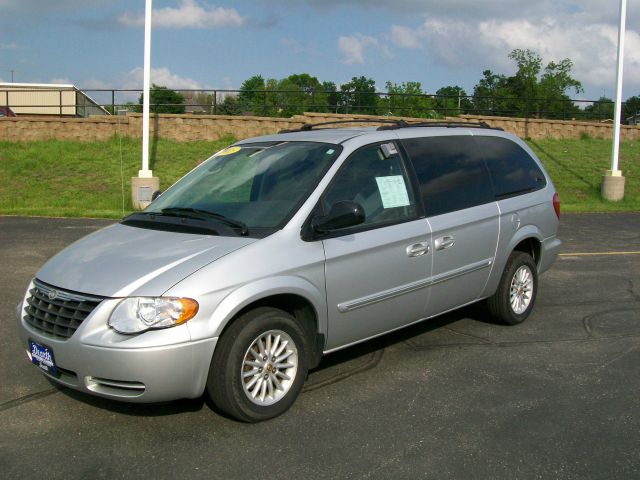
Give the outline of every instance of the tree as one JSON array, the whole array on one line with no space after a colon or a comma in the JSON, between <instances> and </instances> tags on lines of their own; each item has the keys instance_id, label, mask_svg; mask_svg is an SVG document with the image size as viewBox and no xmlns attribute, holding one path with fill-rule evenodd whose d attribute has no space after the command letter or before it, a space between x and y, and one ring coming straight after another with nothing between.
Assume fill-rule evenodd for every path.
<instances>
[{"instance_id":1,"label":"tree","mask_svg":"<svg viewBox=\"0 0 640 480\"><path fill-rule=\"evenodd\" d=\"M155 113L167 113L180 114L185 112L184 97L175 91L163 86L159 86L154 83L150 89L150 112ZM138 103L141 105L143 104L143 95L140 95Z\"/></svg>"},{"instance_id":2,"label":"tree","mask_svg":"<svg viewBox=\"0 0 640 480\"><path fill-rule=\"evenodd\" d=\"M436 107L439 114L446 116L457 116L463 113L467 113L473 109L473 104L469 99L464 89L458 86L447 86L441 88L436 91Z\"/></svg>"},{"instance_id":3,"label":"tree","mask_svg":"<svg viewBox=\"0 0 640 480\"><path fill-rule=\"evenodd\" d=\"M342 113L377 114L377 96L375 90L375 80L362 76L360 77L353 77L351 81L345 84L341 85L340 104L340 109Z\"/></svg>"},{"instance_id":4,"label":"tree","mask_svg":"<svg viewBox=\"0 0 640 480\"><path fill-rule=\"evenodd\" d=\"M563 118L579 111L567 94L572 88L577 93L582 92L582 84L570 75L574 63L569 59L564 59L559 62L549 62L543 70L541 57L531 50L515 49L509 54L509 58L516 63L517 69L515 75L509 77L495 74L489 70L483 71L483 77L474 88L474 108L479 113L498 115L515 115L557 118Z\"/></svg>"},{"instance_id":5,"label":"tree","mask_svg":"<svg viewBox=\"0 0 640 480\"><path fill-rule=\"evenodd\" d=\"M338 109L339 97L336 84L333 82L324 81L321 86L321 90L326 97L326 104L327 106L326 111L322 106L313 111L323 112L327 111L337 113ZM320 104L320 102L317 103Z\"/></svg>"},{"instance_id":6,"label":"tree","mask_svg":"<svg viewBox=\"0 0 640 480\"><path fill-rule=\"evenodd\" d=\"M490 69L483 72L483 77L474 88L473 101L474 109L478 114L493 115L501 115L503 108L504 98L510 95L507 85L507 79L504 75L494 74Z\"/></svg>"},{"instance_id":7,"label":"tree","mask_svg":"<svg viewBox=\"0 0 640 480\"><path fill-rule=\"evenodd\" d=\"M634 96L628 98L624 103L622 113L622 117L621 121L625 122L632 116L640 114L640 95Z\"/></svg>"},{"instance_id":8,"label":"tree","mask_svg":"<svg viewBox=\"0 0 640 480\"><path fill-rule=\"evenodd\" d=\"M614 109L615 105L612 99L602 96L599 100L588 106L584 110L585 116L589 119L593 119L602 121L608 119L613 120L614 114Z\"/></svg>"},{"instance_id":9,"label":"tree","mask_svg":"<svg viewBox=\"0 0 640 480\"><path fill-rule=\"evenodd\" d=\"M263 111L266 100L265 89L265 79L260 75L254 75L242 83L237 99L241 109L244 112L250 112L254 114L267 114Z\"/></svg>"},{"instance_id":10,"label":"tree","mask_svg":"<svg viewBox=\"0 0 640 480\"><path fill-rule=\"evenodd\" d=\"M403 116L432 118L437 116L435 109L435 101L422 90L421 83L413 81L400 84L395 84L390 81L386 82L387 95L385 99L379 102L385 107L385 114Z\"/></svg>"}]
</instances>

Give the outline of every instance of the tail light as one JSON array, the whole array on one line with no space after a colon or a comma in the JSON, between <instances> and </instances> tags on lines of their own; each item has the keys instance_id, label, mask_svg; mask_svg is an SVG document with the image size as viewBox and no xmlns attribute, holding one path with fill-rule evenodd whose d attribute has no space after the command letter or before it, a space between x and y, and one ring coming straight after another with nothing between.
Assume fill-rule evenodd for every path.
<instances>
[{"instance_id":1,"label":"tail light","mask_svg":"<svg viewBox=\"0 0 640 480\"><path fill-rule=\"evenodd\" d=\"M553 197L553 206L558 219L560 219L560 202L558 193L556 192Z\"/></svg>"}]
</instances>

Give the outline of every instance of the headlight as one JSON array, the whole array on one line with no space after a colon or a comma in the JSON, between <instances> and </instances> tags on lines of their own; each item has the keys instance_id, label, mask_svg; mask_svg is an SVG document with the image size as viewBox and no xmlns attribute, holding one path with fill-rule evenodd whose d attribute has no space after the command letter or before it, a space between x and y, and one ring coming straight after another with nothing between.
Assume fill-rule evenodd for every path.
<instances>
[{"instance_id":1,"label":"headlight","mask_svg":"<svg viewBox=\"0 0 640 480\"><path fill-rule=\"evenodd\" d=\"M120 333L137 333L152 329L172 327L184 323L195 316L198 310L198 304L195 300L187 298L161 297L132 297L123 299L112 312L108 321L108 325Z\"/></svg>"}]
</instances>

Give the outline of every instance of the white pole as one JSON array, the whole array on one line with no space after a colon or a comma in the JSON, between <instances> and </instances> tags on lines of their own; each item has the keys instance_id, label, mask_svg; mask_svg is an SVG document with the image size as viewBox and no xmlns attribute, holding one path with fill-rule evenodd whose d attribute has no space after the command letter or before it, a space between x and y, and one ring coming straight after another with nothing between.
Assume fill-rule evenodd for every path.
<instances>
[{"instance_id":1,"label":"white pole","mask_svg":"<svg viewBox=\"0 0 640 480\"><path fill-rule=\"evenodd\" d=\"M617 62L616 95L614 118L614 126L611 171L612 176L619 176L622 174L618 169L619 149L620 131L620 122L622 98L623 69L625 29L626 15L626 0L620 0L620 8L619 31L618 39Z\"/></svg>"},{"instance_id":2,"label":"white pole","mask_svg":"<svg viewBox=\"0 0 640 480\"><path fill-rule=\"evenodd\" d=\"M143 122L142 145L142 168L139 172L139 178L152 178L152 170L149 170L149 129L150 77L151 33L152 0L145 0L145 20L144 43L143 89Z\"/></svg>"}]
</instances>

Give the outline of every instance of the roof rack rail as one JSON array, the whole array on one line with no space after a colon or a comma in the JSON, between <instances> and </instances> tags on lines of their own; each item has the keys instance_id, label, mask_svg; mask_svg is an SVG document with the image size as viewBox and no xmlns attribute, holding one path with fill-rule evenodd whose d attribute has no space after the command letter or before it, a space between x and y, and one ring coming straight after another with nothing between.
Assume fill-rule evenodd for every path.
<instances>
[{"instance_id":1,"label":"roof rack rail","mask_svg":"<svg viewBox=\"0 0 640 480\"><path fill-rule=\"evenodd\" d=\"M306 131L310 131L317 127L340 124L359 123L387 124L378 127L378 131L387 130L391 130L403 128L420 127L433 127L456 128L482 128L502 131L504 129L497 127L491 127L487 122L459 122L451 121L423 122L415 122L411 123L404 120L380 119L352 119L348 120L340 120L317 123L314 124L306 123L301 127L297 129L287 129L277 132L280 134Z\"/></svg>"},{"instance_id":2,"label":"roof rack rail","mask_svg":"<svg viewBox=\"0 0 640 480\"><path fill-rule=\"evenodd\" d=\"M301 127L297 129L287 129L279 131L278 134L306 131L310 131L317 127L329 125L356 123L374 123L379 124L381 123L392 124L398 128L408 125L404 120L380 119L349 119L347 120L340 120L323 122L312 124L306 123Z\"/></svg>"},{"instance_id":3,"label":"roof rack rail","mask_svg":"<svg viewBox=\"0 0 640 480\"><path fill-rule=\"evenodd\" d=\"M503 131L503 129L498 127L491 127L487 122L456 122L452 121L426 122L416 122L412 123L401 121L403 122L395 125L385 125L378 128L378 130L389 130L401 128L422 127L433 127L456 128L479 128L497 130Z\"/></svg>"}]
</instances>

